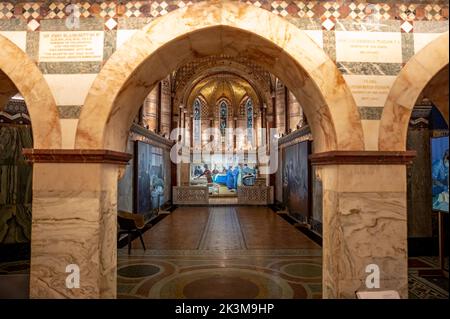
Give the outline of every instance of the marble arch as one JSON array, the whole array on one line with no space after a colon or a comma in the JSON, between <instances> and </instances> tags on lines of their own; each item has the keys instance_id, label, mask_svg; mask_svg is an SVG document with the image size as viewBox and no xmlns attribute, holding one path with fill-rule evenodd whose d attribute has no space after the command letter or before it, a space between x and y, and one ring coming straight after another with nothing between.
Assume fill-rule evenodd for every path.
<instances>
[{"instance_id":1,"label":"marble arch","mask_svg":"<svg viewBox=\"0 0 450 319\"><path fill-rule=\"evenodd\" d=\"M194 58L223 54L234 56L243 53L281 79L290 89L304 108L305 113L308 118L315 141L315 152L331 150L364 150L363 132L359 113L352 95L341 74L330 58L307 35L292 24L268 11L241 3L220 0L200 2L174 11L153 21L142 30L137 32L131 39L112 55L95 80L88 94L80 116L76 134L75 149L105 149L124 151L130 125L141 103L155 84L176 68Z\"/></svg>"},{"instance_id":2,"label":"marble arch","mask_svg":"<svg viewBox=\"0 0 450 319\"><path fill-rule=\"evenodd\" d=\"M404 151L406 148L406 140L409 120L415 104L418 98L422 93L432 101L441 112L448 123L449 108L448 97L449 32L447 31L431 42L411 58L403 68L397 77L392 87L385 103L381 119L378 144L379 150L386 151Z\"/></svg>"},{"instance_id":3,"label":"marble arch","mask_svg":"<svg viewBox=\"0 0 450 319\"><path fill-rule=\"evenodd\" d=\"M41 72L32 60L19 48L4 36L0 35L0 81L1 85L0 98L0 108L15 94L19 92L24 98L31 118L34 144L34 147L38 149L57 149L61 148L61 131L58 110L53 96Z\"/></svg>"}]
</instances>

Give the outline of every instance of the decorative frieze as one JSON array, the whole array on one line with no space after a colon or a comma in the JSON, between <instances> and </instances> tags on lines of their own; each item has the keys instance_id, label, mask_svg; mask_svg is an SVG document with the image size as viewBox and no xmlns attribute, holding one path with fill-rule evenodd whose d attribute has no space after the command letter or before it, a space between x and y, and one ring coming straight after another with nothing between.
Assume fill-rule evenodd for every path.
<instances>
[{"instance_id":1,"label":"decorative frieze","mask_svg":"<svg viewBox=\"0 0 450 319\"><path fill-rule=\"evenodd\" d=\"M178 205L207 205L209 202L209 196L208 187L192 186L173 186L173 204Z\"/></svg>"},{"instance_id":2,"label":"decorative frieze","mask_svg":"<svg viewBox=\"0 0 450 319\"><path fill-rule=\"evenodd\" d=\"M264 205L273 204L274 199L273 198L273 186L258 186L238 186L237 192L238 200L238 205Z\"/></svg>"},{"instance_id":3,"label":"decorative frieze","mask_svg":"<svg viewBox=\"0 0 450 319\"><path fill-rule=\"evenodd\" d=\"M270 11L283 18L294 19L317 20L323 30L332 30L345 27L339 20L365 22L369 28L375 24L386 25L386 21L396 20L403 24L402 28L407 32L413 29L415 21L441 21L448 20L448 1L440 1L411 3L407 1L400 3L393 1L379 1L375 3L368 3L364 1L349 1L344 3L333 1L284 1L274 0L270 1L250 0L245 3ZM167 14L172 11L192 4L197 1L180 0L132 1L116 1L8 1L0 2L0 19L10 20L17 19L22 19L28 22L33 21L38 23L42 20L62 20L73 17L84 19L100 18L106 21L124 18L132 18L137 19L148 18L153 19Z\"/></svg>"}]
</instances>

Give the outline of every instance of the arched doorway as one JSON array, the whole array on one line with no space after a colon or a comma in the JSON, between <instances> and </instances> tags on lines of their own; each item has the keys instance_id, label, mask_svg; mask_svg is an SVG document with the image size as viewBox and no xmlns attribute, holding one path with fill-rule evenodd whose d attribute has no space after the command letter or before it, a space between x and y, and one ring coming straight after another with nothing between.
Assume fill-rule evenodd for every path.
<instances>
[{"instance_id":1,"label":"arched doorway","mask_svg":"<svg viewBox=\"0 0 450 319\"><path fill-rule=\"evenodd\" d=\"M398 76L390 92L385 105L380 125L379 148L383 150L415 150L417 156L407 170L408 255L410 259L409 280L411 284L411 298L421 298L420 282L433 281L436 285L433 292L436 296L445 296L445 283L448 279L448 165L445 169L445 160L448 164L448 81L449 77L448 31L431 42L410 59Z\"/></svg>"},{"instance_id":2,"label":"arched doorway","mask_svg":"<svg viewBox=\"0 0 450 319\"><path fill-rule=\"evenodd\" d=\"M21 298L28 297L22 293L28 291L28 276L29 272L28 263L32 238L32 206L33 186L46 181L33 176L33 169L24 156L23 149L44 149L61 147L61 135L59 117L55 102L47 84L37 66L28 57L25 53L8 39L0 35L0 98L0 215L0 248L2 252L2 262L9 262L4 265L2 273L6 269L10 269L2 279L2 289L4 284L17 287L14 289L4 289L2 296Z\"/></svg>"},{"instance_id":3,"label":"arched doorway","mask_svg":"<svg viewBox=\"0 0 450 319\"><path fill-rule=\"evenodd\" d=\"M316 151L364 149L363 134L358 112L352 96L342 76L336 66L322 50L303 32L284 20L268 12L251 6L223 1L213 5L205 2L177 10L151 23L143 30L137 33L109 59L94 82L85 102L77 129L76 148L102 148L120 151L125 149L125 135L142 101L154 85L184 61L194 57L224 54L236 55L245 52L246 56L253 59L277 76L289 87L302 105L305 105L305 112L309 119L316 142ZM110 94L104 96L105 88Z\"/></svg>"},{"instance_id":4,"label":"arched doorway","mask_svg":"<svg viewBox=\"0 0 450 319\"><path fill-rule=\"evenodd\" d=\"M449 54L448 50L449 38L448 40L449 33L446 32L434 40L409 60L398 76L391 89L384 106L380 124L378 145L380 150L385 151L401 151L406 149L406 138L409 120L414 106L421 93L425 90L430 100L438 107L444 118L448 121L448 72Z\"/></svg>"},{"instance_id":5,"label":"arched doorway","mask_svg":"<svg viewBox=\"0 0 450 319\"><path fill-rule=\"evenodd\" d=\"M117 151L124 151L129 128L143 100L157 83L178 66L195 57L225 54L233 56L243 54L283 80L303 106L314 136L316 152L335 150L364 150L363 134L359 114L352 96L342 76L332 61L308 36L294 26L266 11L250 6L223 1L211 7L210 3L201 3L178 10L156 20L141 31L139 31L110 58L94 82L89 92L81 113L76 135L75 147L81 149L111 149ZM191 23L194 18L201 23ZM170 33L165 30L170 26Z\"/></svg>"},{"instance_id":6,"label":"arched doorway","mask_svg":"<svg viewBox=\"0 0 450 319\"><path fill-rule=\"evenodd\" d=\"M288 22L266 11L240 3L222 1L213 3L205 2L182 8L154 21L137 33L121 48L111 56L94 82L84 104L77 129L73 162L61 163L55 171L53 165L41 165L39 174L44 174L55 183L43 187L41 194L58 194L57 200L48 197L42 198L39 216L57 217L62 206L69 218L53 223L51 230L43 223L36 223L45 233L46 242L54 243L51 247L44 245L45 240L33 247L36 263L32 265L32 297L116 297L116 270L117 182L120 164L126 163L130 157L122 153L125 149L130 126L143 100L157 83L177 67L191 58L223 54L232 55L243 54L257 62L282 80L303 106L314 138L314 163L321 166L317 169L322 181L323 231L323 297L328 298L355 298L354 291L364 286L366 266L375 262L381 267L383 287L398 289L403 297L406 289L406 252L404 183L404 154L386 152L382 154L366 152L360 118L353 97L337 67L311 39ZM66 273L61 270L74 262L83 274L83 286L78 290L67 289L64 285ZM71 241L70 248L59 245L65 241ZM48 256L52 262L44 262L43 256ZM61 239L61 226L65 231Z\"/></svg>"}]
</instances>

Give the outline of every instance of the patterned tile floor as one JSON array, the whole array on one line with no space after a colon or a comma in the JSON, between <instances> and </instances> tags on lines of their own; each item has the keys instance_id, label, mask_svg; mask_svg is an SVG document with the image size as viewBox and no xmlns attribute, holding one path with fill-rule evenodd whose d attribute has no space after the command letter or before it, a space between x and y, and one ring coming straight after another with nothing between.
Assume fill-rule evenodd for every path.
<instances>
[{"instance_id":1,"label":"patterned tile floor","mask_svg":"<svg viewBox=\"0 0 450 319\"><path fill-rule=\"evenodd\" d=\"M138 240L134 241L131 255L127 255L127 248L118 249L118 269L117 286L118 298L322 298L321 278L322 266L321 248L293 226L267 208L233 207L187 207L177 209L144 234L145 243L148 249L144 252ZM448 280L438 274L438 261L436 257L415 257L409 259L409 297L413 299L438 298L448 298ZM25 299L28 295L29 261L0 263L0 298L16 297Z\"/></svg>"},{"instance_id":2,"label":"patterned tile floor","mask_svg":"<svg viewBox=\"0 0 450 319\"><path fill-rule=\"evenodd\" d=\"M126 249L120 249L118 260L118 298L321 298L321 247L316 244L268 208L225 206L227 207L201 207L179 208L161 222L144 234L144 240L148 250L144 251L138 242L134 243L132 254L128 256Z\"/></svg>"},{"instance_id":3,"label":"patterned tile floor","mask_svg":"<svg viewBox=\"0 0 450 319\"><path fill-rule=\"evenodd\" d=\"M449 299L449 282L448 278L443 277L439 269L439 262L438 257L428 257L417 257L409 258L408 276L409 294L409 299Z\"/></svg>"}]
</instances>

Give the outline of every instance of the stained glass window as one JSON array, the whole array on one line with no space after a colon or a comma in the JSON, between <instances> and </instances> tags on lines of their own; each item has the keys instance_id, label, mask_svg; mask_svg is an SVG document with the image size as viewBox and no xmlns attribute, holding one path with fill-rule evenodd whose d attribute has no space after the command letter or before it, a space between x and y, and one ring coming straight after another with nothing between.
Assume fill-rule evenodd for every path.
<instances>
[{"instance_id":1,"label":"stained glass window","mask_svg":"<svg viewBox=\"0 0 450 319\"><path fill-rule=\"evenodd\" d=\"M199 145L201 140L201 103L200 101L197 97L194 102L193 109L193 133L194 145Z\"/></svg>"},{"instance_id":2,"label":"stained glass window","mask_svg":"<svg viewBox=\"0 0 450 319\"><path fill-rule=\"evenodd\" d=\"M220 127L221 135L224 136L225 136L225 130L227 126L228 105L226 102L227 101L221 101L219 106L220 114Z\"/></svg>"},{"instance_id":3,"label":"stained glass window","mask_svg":"<svg viewBox=\"0 0 450 319\"><path fill-rule=\"evenodd\" d=\"M251 143L253 140L253 103L251 98L248 98L246 102L246 106L247 122L247 131L248 139Z\"/></svg>"}]
</instances>

